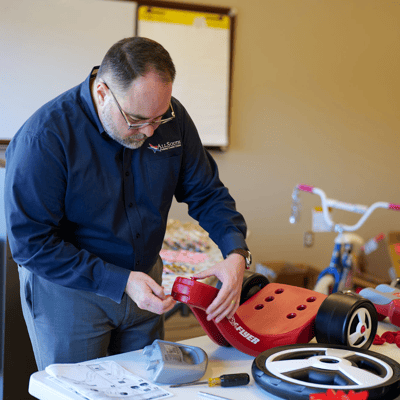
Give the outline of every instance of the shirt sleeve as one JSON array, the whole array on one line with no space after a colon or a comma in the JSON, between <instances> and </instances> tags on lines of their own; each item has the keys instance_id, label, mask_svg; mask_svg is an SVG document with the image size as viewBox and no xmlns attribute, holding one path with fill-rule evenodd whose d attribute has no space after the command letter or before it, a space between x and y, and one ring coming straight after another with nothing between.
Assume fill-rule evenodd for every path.
<instances>
[{"instance_id":1,"label":"shirt sleeve","mask_svg":"<svg viewBox=\"0 0 400 400\"><path fill-rule=\"evenodd\" d=\"M77 248L68 241L69 235L73 234L73 226L68 225L65 213L65 198L67 186L68 167L62 142L55 134L24 134L16 135L8 147L6 154L7 163L5 185L5 193L6 225L10 246L14 260L34 273L46 279L63 286L94 292L101 296L108 297L119 303L124 292L130 271L107 262L85 250Z\"/></svg>"},{"instance_id":2,"label":"shirt sleeve","mask_svg":"<svg viewBox=\"0 0 400 400\"><path fill-rule=\"evenodd\" d=\"M224 258L233 250L237 248L248 249L245 240L247 228L244 218L236 209L236 205L228 190L220 180L217 165L210 153L203 147L196 128L191 118L182 106L183 111L179 117L179 122L183 139L183 159L179 181L175 195L178 202L184 202L188 204L190 216L197 220L202 227L209 233L211 239L219 246Z\"/></svg>"}]
</instances>

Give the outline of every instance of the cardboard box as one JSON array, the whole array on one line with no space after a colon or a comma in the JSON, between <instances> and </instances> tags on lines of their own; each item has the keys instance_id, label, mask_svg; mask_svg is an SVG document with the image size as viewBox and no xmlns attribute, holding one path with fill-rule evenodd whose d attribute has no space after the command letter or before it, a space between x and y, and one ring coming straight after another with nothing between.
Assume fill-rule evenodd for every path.
<instances>
[{"instance_id":1,"label":"cardboard box","mask_svg":"<svg viewBox=\"0 0 400 400\"><path fill-rule=\"evenodd\" d=\"M275 282L292 285L293 286L304 287L309 289L313 289L320 271L315 268L308 265L300 264L295 264L283 261L273 261L269 262L264 262L256 264L256 272L266 275L270 282Z\"/></svg>"},{"instance_id":2,"label":"cardboard box","mask_svg":"<svg viewBox=\"0 0 400 400\"><path fill-rule=\"evenodd\" d=\"M368 279L389 282L396 277L400 277L400 232L390 232L387 234L381 234L367 241L363 247L361 248L358 265L362 276Z\"/></svg>"}]
</instances>

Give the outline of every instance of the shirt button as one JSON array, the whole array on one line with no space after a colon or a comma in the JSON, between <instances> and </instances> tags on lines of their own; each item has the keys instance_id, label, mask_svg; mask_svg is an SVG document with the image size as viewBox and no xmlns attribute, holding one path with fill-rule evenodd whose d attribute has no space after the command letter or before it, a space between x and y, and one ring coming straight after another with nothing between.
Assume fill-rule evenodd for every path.
<instances>
[{"instance_id":1,"label":"shirt button","mask_svg":"<svg viewBox=\"0 0 400 400\"><path fill-rule=\"evenodd\" d=\"M130 171L126 171L125 174L127 176L129 176L130 173L128 172Z\"/></svg>"},{"instance_id":2,"label":"shirt button","mask_svg":"<svg viewBox=\"0 0 400 400\"><path fill-rule=\"evenodd\" d=\"M138 239L139 239L141 235L138 233L136 235L137 240Z\"/></svg>"},{"instance_id":3,"label":"shirt button","mask_svg":"<svg viewBox=\"0 0 400 400\"><path fill-rule=\"evenodd\" d=\"M137 267L139 265L139 261L137 261L136 264Z\"/></svg>"},{"instance_id":4,"label":"shirt button","mask_svg":"<svg viewBox=\"0 0 400 400\"><path fill-rule=\"evenodd\" d=\"M128 205L130 208L133 207L133 203L131 203L133 202L129 203L129 205Z\"/></svg>"}]
</instances>

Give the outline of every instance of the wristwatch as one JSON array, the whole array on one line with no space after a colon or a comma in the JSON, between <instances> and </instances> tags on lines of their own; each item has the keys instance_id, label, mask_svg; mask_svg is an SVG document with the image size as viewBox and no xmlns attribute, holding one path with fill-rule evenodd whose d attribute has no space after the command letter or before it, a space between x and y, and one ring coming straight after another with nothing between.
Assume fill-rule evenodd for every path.
<instances>
[{"instance_id":1,"label":"wristwatch","mask_svg":"<svg viewBox=\"0 0 400 400\"><path fill-rule=\"evenodd\" d=\"M245 264L246 269L249 269L252 262L252 256L250 252L250 251L244 249L238 248L233 250L227 255L234 254L239 254L243 256L245 260Z\"/></svg>"}]
</instances>

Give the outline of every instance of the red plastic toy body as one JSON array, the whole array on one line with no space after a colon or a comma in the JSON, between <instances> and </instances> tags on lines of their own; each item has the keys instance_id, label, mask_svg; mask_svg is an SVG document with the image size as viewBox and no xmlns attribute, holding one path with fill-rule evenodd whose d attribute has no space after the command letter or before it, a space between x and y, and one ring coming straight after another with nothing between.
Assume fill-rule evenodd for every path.
<instances>
[{"instance_id":1,"label":"red plastic toy body","mask_svg":"<svg viewBox=\"0 0 400 400\"><path fill-rule=\"evenodd\" d=\"M177 277L172 289L173 298L189 306L207 334L217 344L223 346L231 345L237 349L249 355L256 356L267 349L278 346L299 343L308 343L315 335L315 319L320 306L327 296L307 289L276 283L270 283L240 306L234 316L230 319L224 318L218 325L213 321L207 321L205 310L212 302L218 293L218 289L192 279Z\"/></svg>"}]
</instances>

